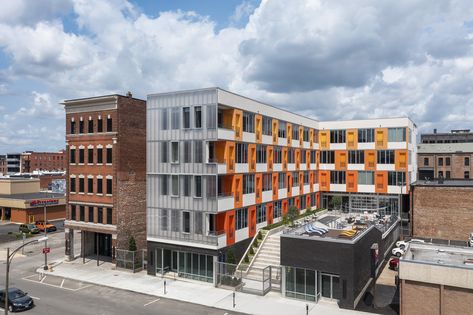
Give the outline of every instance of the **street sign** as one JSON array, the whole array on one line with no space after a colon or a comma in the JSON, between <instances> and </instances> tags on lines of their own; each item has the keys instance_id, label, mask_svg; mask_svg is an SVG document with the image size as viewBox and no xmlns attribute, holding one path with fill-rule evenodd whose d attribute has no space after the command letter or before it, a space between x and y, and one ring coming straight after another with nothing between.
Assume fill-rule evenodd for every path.
<instances>
[{"instance_id":1,"label":"street sign","mask_svg":"<svg viewBox=\"0 0 473 315\"><path fill-rule=\"evenodd\" d=\"M42 251L43 253L44 254L50 253L50 248L48 247L45 248L44 247Z\"/></svg>"}]
</instances>

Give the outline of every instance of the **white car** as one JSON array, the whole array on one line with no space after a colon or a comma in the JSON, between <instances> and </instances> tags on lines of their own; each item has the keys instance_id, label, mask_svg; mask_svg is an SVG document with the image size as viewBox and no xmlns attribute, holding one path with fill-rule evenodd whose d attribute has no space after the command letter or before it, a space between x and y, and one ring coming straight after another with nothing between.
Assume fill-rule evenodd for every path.
<instances>
[{"instance_id":1,"label":"white car","mask_svg":"<svg viewBox=\"0 0 473 315\"><path fill-rule=\"evenodd\" d=\"M397 247L392 249L392 255L397 256L395 257L400 257L404 255L406 250L404 249L406 248Z\"/></svg>"},{"instance_id":2,"label":"white car","mask_svg":"<svg viewBox=\"0 0 473 315\"><path fill-rule=\"evenodd\" d=\"M473 233L470 233L468 241L468 245L469 247L473 247Z\"/></svg>"},{"instance_id":3,"label":"white car","mask_svg":"<svg viewBox=\"0 0 473 315\"><path fill-rule=\"evenodd\" d=\"M425 243L425 241L421 239L412 239L409 241L397 241L395 246L403 249L405 249L409 243Z\"/></svg>"}]
</instances>

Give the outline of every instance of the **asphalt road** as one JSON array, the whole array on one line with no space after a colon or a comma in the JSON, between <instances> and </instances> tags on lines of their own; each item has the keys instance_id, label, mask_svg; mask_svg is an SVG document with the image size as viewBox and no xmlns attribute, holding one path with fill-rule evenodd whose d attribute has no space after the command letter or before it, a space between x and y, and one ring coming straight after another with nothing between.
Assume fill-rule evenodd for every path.
<instances>
[{"instance_id":1,"label":"asphalt road","mask_svg":"<svg viewBox=\"0 0 473 315\"><path fill-rule=\"evenodd\" d=\"M39 277L35 272L36 267L41 265L43 261L43 255L37 253L26 257L15 257L11 266L10 281L10 287L16 287L28 293L33 298L36 306L32 309L21 314L59 315L68 314L74 315L93 314L103 315L158 314L168 315L191 314L237 314L228 311L194 304L150 296L127 291L87 284L51 276L47 276L41 283ZM50 261L64 257L64 248L52 252L49 257ZM5 265L3 261L0 265L0 287L4 288L5 274Z\"/></svg>"},{"instance_id":2,"label":"asphalt road","mask_svg":"<svg viewBox=\"0 0 473 315\"><path fill-rule=\"evenodd\" d=\"M5 224L1 224L0 227L0 243L4 243L16 240L17 239L15 235L13 234L8 234L10 233L14 233L19 232L19 225L21 224L12 223L9 223ZM57 227L57 231L55 232L49 232L52 233L59 233L63 231L64 231L64 221L62 220L60 221L56 221L50 222L53 224Z\"/></svg>"}]
</instances>

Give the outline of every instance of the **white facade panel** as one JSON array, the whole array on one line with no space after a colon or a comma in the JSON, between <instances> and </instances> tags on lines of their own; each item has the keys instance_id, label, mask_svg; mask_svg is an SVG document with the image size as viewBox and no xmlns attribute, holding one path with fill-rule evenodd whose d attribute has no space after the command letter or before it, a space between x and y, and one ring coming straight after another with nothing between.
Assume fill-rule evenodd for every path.
<instances>
[{"instance_id":1,"label":"white facade panel","mask_svg":"<svg viewBox=\"0 0 473 315\"><path fill-rule=\"evenodd\" d=\"M264 135L262 135L262 144L270 145L274 144L272 142L272 136Z\"/></svg>"},{"instance_id":2,"label":"white facade panel","mask_svg":"<svg viewBox=\"0 0 473 315\"><path fill-rule=\"evenodd\" d=\"M375 191L375 185L361 185L359 184L357 188L358 192L361 193L374 193Z\"/></svg>"},{"instance_id":3,"label":"white facade panel","mask_svg":"<svg viewBox=\"0 0 473 315\"><path fill-rule=\"evenodd\" d=\"M248 227L247 227L235 231L235 243L236 243L245 239L248 238L248 231L249 231Z\"/></svg>"},{"instance_id":4,"label":"white facade panel","mask_svg":"<svg viewBox=\"0 0 473 315\"><path fill-rule=\"evenodd\" d=\"M227 170L227 168L226 164L217 164L217 168L218 174L226 174Z\"/></svg>"},{"instance_id":5,"label":"white facade panel","mask_svg":"<svg viewBox=\"0 0 473 315\"><path fill-rule=\"evenodd\" d=\"M249 171L249 165L246 163L236 163L235 166L235 173L248 173Z\"/></svg>"},{"instance_id":6,"label":"white facade panel","mask_svg":"<svg viewBox=\"0 0 473 315\"><path fill-rule=\"evenodd\" d=\"M292 196L296 196L299 195L299 188L298 186L296 187L292 187Z\"/></svg>"},{"instance_id":7,"label":"white facade panel","mask_svg":"<svg viewBox=\"0 0 473 315\"><path fill-rule=\"evenodd\" d=\"M330 150L346 150L346 143L330 143Z\"/></svg>"},{"instance_id":8,"label":"white facade panel","mask_svg":"<svg viewBox=\"0 0 473 315\"><path fill-rule=\"evenodd\" d=\"M275 164L277 163L273 164L273 172L281 172L282 170L282 164L279 163Z\"/></svg>"},{"instance_id":9,"label":"white facade panel","mask_svg":"<svg viewBox=\"0 0 473 315\"><path fill-rule=\"evenodd\" d=\"M317 168L316 169L316 164L315 163L311 163L310 166L310 170L316 170Z\"/></svg>"},{"instance_id":10,"label":"white facade panel","mask_svg":"<svg viewBox=\"0 0 473 315\"><path fill-rule=\"evenodd\" d=\"M374 150L375 148L375 144L374 142L362 143L358 142L358 150Z\"/></svg>"},{"instance_id":11,"label":"white facade panel","mask_svg":"<svg viewBox=\"0 0 473 315\"><path fill-rule=\"evenodd\" d=\"M387 147L387 149L392 149L390 150L399 149L407 149L407 147L408 147L406 142L388 142Z\"/></svg>"},{"instance_id":12,"label":"white facade panel","mask_svg":"<svg viewBox=\"0 0 473 315\"><path fill-rule=\"evenodd\" d=\"M330 184L330 191L343 192L347 191L346 190L346 184Z\"/></svg>"},{"instance_id":13,"label":"white facade panel","mask_svg":"<svg viewBox=\"0 0 473 315\"><path fill-rule=\"evenodd\" d=\"M322 170L335 170L335 164L321 164L323 163L319 164L319 169Z\"/></svg>"},{"instance_id":14,"label":"white facade panel","mask_svg":"<svg viewBox=\"0 0 473 315\"><path fill-rule=\"evenodd\" d=\"M303 171L307 170L307 166L306 163L300 163L300 170Z\"/></svg>"},{"instance_id":15,"label":"white facade panel","mask_svg":"<svg viewBox=\"0 0 473 315\"><path fill-rule=\"evenodd\" d=\"M387 189L387 193L390 194L403 194L404 192L406 187L404 186L396 186L388 185Z\"/></svg>"},{"instance_id":16,"label":"white facade panel","mask_svg":"<svg viewBox=\"0 0 473 315\"><path fill-rule=\"evenodd\" d=\"M242 135L242 141L245 142L249 142L253 143L256 142L256 134L254 133L243 132Z\"/></svg>"},{"instance_id":17,"label":"white facade panel","mask_svg":"<svg viewBox=\"0 0 473 315\"><path fill-rule=\"evenodd\" d=\"M314 192L318 192L319 190L319 184L317 183L315 184L313 184L313 190Z\"/></svg>"},{"instance_id":18,"label":"white facade panel","mask_svg":"<svg viewBox=\"0 0 473 315\"><path fill-rule=\"evenodd\" d=\"M310 142L304 141L303 142L303 148L308 149L310 149Z\"/></svg>"},{"instance_id":19,"label":"white facade panel","mask_svg":"<svg viewBox=\"0 0 473 315\"><path fill-rule=\"evenodd\" d=\"M255 193L250 193L252 194L244 194L243 197L243 207L250 206L250 205L254 205L256 203L255 198Z\"/></svg>"},{"instance_id":20,"label":"white facade panel","mask_svg":"<svg viewBox=\"0 0 473 315\"><path fill-rule=\"evenodd\" d=\"M219 197L218 200L218 211L224 211L229 210L234 208L234 197L232 196L226 196L224 197Z\"/></svg>"},{"instance_id":21,"label":"white facade panel","mask_svg":"<svg viewBox=\"0 0 473 315\"><path fill-rule=\"evenodd\" d=\"M395 169L395 165L393 164L377 164L376 168L377 168L378 171L394 171Z\"/></svg>"},{"instance_id":22,"label":"white facade panel","mask_svg":"<svg viewBox=\"0 0 473 315\"><path fill-rule=\"evenodd\" d=\"M267 172L267 164L265 163L257 163L256 166L256 172Z\"/></svg>"},{"instance_id":23,"label":"white facade panel","mask_svg":"<svg viewBox=\"0 0 473 315\"><path fill-rule=\"evenodd\" d=\"M278 138L278 145L281 146L286 146L287 144L287 138Z\"/></svg>"},{"instance_id":24,"label":"white facade panel","mask_svg":"<svg viewBox=\"0 0 473 315\"><path fill-rule=\"evenodd\" d=\"M235 131L230 129L220 128L218 128L218 139L222 139L234 141L235 139Z\"/></svg>"},{"instance_id":25,"label":"white facade panel","mask_svg":"<svg viewBox=\"0 0 473 315\"><path fill-rule=\"evenodd\" d=\"M303 190L304 190L304 194L306 194L310 192L310 185L304 185Z\"/></svg>"},{"instance_id":26,"label":"white facade panel","mask_svg":"<svg viewBox=\"0 0 473 315\"><path fill-rule=\"evenodd\" d=\"M299 148L300 145L299 140L292 140L292 144L291 142L292 147L297 148Z\"/></svg>"},{"instance_id":27,"label":"white facade panel","mask_svg":"<svg viewBox=\"0 0 473 315\"><path fill-rule=\"evenodd\" d=\"M267 202L272 201L272 191L263 191L262 194L262 202Z\"/></svg>"},{"instance_id":28,"label":"white facade panel","mask_svg":"<svg viewBox=\"0 0 473 315\"><path fill-rule=\"evenodd\" d=\"M347 164L347 170L354 170L363 171L365 169L365 165L363 164Z\"/></svg>"},{"instance_id":29,"label":"white facade panel","mask_svg":"<svg viewBox=\"0 0 473 315\"><path fill-rule=\"evenodd\" d=\"M287 197L287 191L284 187L283 189L279 189L278 192L278 199L282 199Z\"/></svg>"},{"instance_id":30,"label":"white facade panel","mask_svg":"<svg viewBox=\"0 0 473 315\"><path fill-rule=\"evenodd\" d=\"M295 171L296 168L294 163L288 163L287 168L288 171Z\"/></svg>"}]
</instances>

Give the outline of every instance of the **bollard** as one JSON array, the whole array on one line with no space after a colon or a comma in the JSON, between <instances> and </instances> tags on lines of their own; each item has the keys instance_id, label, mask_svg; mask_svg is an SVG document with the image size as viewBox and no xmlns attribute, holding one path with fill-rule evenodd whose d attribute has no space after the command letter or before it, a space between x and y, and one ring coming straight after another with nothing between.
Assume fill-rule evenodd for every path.
<instances>
[{"instance_id":1,"label":"bollard","mask_svg":"<svg viewBox=\"0 0 473 315\"><path fill-rule=\"evenodd\" d=\"M306 305L306 315L310 314L309 313L309 307L307 303Z\"/></svg>"},{"instance_id":2,"label":"bollard","mask_svg":"<svg viewBox=\"0 0 473 315\"><path fill-rule=\"evenodd\" d=\"M233 292L233 307L234 309L236 305L235 300L235 292Z\"/></svg>"},{"instance_id":3,"label":"bollard","mask_svg":"<svg viewBox=\"0 0 473 315\"><path fill-rule=\"evenodd\" d=\"M166 280L164 280L164 285L163 290L164 288L164 294L166 294Z\"/></svg>"}]
</instances>

